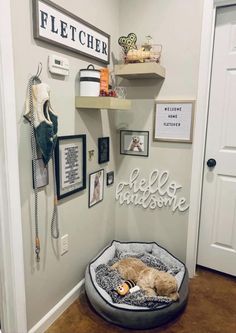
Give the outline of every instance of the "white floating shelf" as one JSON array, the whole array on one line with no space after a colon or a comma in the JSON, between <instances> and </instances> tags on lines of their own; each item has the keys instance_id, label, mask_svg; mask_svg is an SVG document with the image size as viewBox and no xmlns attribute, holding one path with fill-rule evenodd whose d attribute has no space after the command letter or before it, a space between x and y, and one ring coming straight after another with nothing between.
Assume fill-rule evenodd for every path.
<instances>
[{"instance_id":1,"label":"white floating shelf","mask_svg":"<svg viewBox=\"0 0 236 333\"><path fill-rule=\"evenodd\" d=\"M115 65L115 75L123 78L130 79L151 79L149 78L156 79L165 78L165 68L158 63L152 62L148 63L135 63L125 64Z\"/></svg>"},{"instance_id":2,"label":"white floating shelf","mask_svg":"<svg viewBox=\"0 0 236 333\"><path fill-rule=\"evenodd\" d=\"M94 97L76 96L75 100L75 104L76 108L87 109L106 109L129 110L131 107L131 101L127 99L122 99L114 97Z\"/></svg>"}]
</instances>

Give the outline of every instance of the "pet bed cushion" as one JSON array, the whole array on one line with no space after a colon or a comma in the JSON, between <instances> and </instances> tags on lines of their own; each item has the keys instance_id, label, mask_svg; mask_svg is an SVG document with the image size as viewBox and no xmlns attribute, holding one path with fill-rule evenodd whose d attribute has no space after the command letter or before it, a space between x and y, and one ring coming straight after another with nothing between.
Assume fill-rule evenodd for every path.
<instances>
[{"instance_id":1,"label":"pet bed cushion","mask_svg":"<svg viewBox=\"0 0 236 333\"><path fill-rule=\"evenodd\" d=\"M132 242L132 243L113 241L110 246L106 247L88 266L86 270L85 283L86 292L91 303L97 312L104 318L110 322L127 328L136 329L147 329L161 325L171 320L178 315L185 306L187 301L188 291L188 274L185 265L173 256L167 251L153 242L149 243ZM99 276L106 266L112 264L115 260L130 256L140 257L140 259L154 257L163 265L163 269L175 275L178 285L180 297L179 301L173 303L165 300L157 299L154 303L152 299L148 302L132 302L133 294L131 298L128 297L127 300L115 299L109 291L108 284L106 275L102 281ZM138 306L132 304L140 304Z\"/></svg>"}]
</instances>

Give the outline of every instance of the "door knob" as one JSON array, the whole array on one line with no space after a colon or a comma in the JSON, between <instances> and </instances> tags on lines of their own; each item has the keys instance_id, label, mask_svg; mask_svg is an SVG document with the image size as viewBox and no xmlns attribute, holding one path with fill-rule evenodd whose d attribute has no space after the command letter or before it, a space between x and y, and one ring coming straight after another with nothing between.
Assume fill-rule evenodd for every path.
<instances>
[{"instance_id":1,"label":"door knob","mask_svg":"<svg viewBox=\"0 0 236 333\"><path fill-rule=\"evenodd\" d=\"M210 159L208 159L207 164L208 167L211 168L215 167L216 163L216 160L212 158Z\"/></svg>"}]
</instances>

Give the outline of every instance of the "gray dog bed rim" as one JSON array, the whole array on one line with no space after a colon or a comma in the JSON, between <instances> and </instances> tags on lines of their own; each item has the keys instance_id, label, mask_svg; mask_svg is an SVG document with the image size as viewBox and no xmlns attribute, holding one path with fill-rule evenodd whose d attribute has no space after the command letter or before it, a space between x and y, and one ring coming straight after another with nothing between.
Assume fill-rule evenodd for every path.
<instances>
[{"instance_id":1,"label":"gray dog bed rim","mask_svg":"<svg viewBox=\"0 0 236 333\"><path fill-rule=\"evenodd\" d=\"M146 329L159 326L172 320L184 309L187 303L188 293L188 273L185 265L168 251L154 242L124 242L114 241L104 249L91 261L86 270L85 287L87 295L92 305L99 314L109 322L126 328L137 329ZM122 306L117 306L116 303L111 303L100 293L95 284L91 272L91 266L107 251L115 244L127 245L134 244L152 245L158 247L170 255L173 258L183 265L184 269L184 275L179 287L180 301L168 304L164 304L155 309L141 307L140 309L135 305L135 309L127 307L127 305Z\"/></svg>"}]
</instances>

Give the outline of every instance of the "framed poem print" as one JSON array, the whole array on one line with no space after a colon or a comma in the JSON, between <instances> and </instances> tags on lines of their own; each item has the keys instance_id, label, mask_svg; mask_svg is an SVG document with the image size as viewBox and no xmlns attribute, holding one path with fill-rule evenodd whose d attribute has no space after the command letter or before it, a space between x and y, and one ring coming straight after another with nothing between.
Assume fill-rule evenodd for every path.
<instances>
[{"instance_id":1,"label":"framed poem print","mask_svg":"<svg viewBox=\"0 0 236 333\"><path fill-rule=\"evenodd\" d=\"M104 186L104 169L101 169L89 175L89 207L91 207L100 202L103 200Z\"/></svg>"},{"instance_id":2,"label":"framed poem print","mask_svg":"<svg viewBox=\"0 0 236 333\"><path fill-rule=\"evenodd\" d=\"M55 158L56 164L56 174L57 194L58 200L80 191L86 188L86 135L71 135L69 136L62 136L58 137L56 148Z\"/></svg>"},{"instance_id":3,"label":"framed poem print","mask_svg":"<svg viewBox=\"0 0 236 333\"><path fill-rule=\"evenodd\" d=\"M106 183L108 187L109 186L112 185L114 182L114 171L111 171L107 173Z\"/></svg>"},{"instance_id":4,"label":"framed poem print","mask_svg":"<svg viewBox=\"0 0 236 333\"><path fill-rule=\"evenodd\" d=\"M153 140L156 141L184 142L191 143L192 141L193 124L194 112L194 101L157 101L155 105L154 128L154 135Z\"/></svg>"},{"instance_id":5,"label":"framed poem print","mask_svg":"<svg viewBox=\"0 0 236 333\"><path fill-rule=\"evenodd\" d=\"M102 138L98 138L98 163L100 164L108 162L110 157L109 146L109 137L100 137Z\"/></svg>"},{"instance_id":6,"label":"framed poem print","mask_svg":"<svg viewBox=\"0 0 236 333\"><path fill-rule=\"evenodd\" d=\"M149 148L149 132L147 131L141 131L125 130L121 130L120 133L120 154L129 155L142 156L146 157L148 156Z\"/></svg>"}]
</instances>

